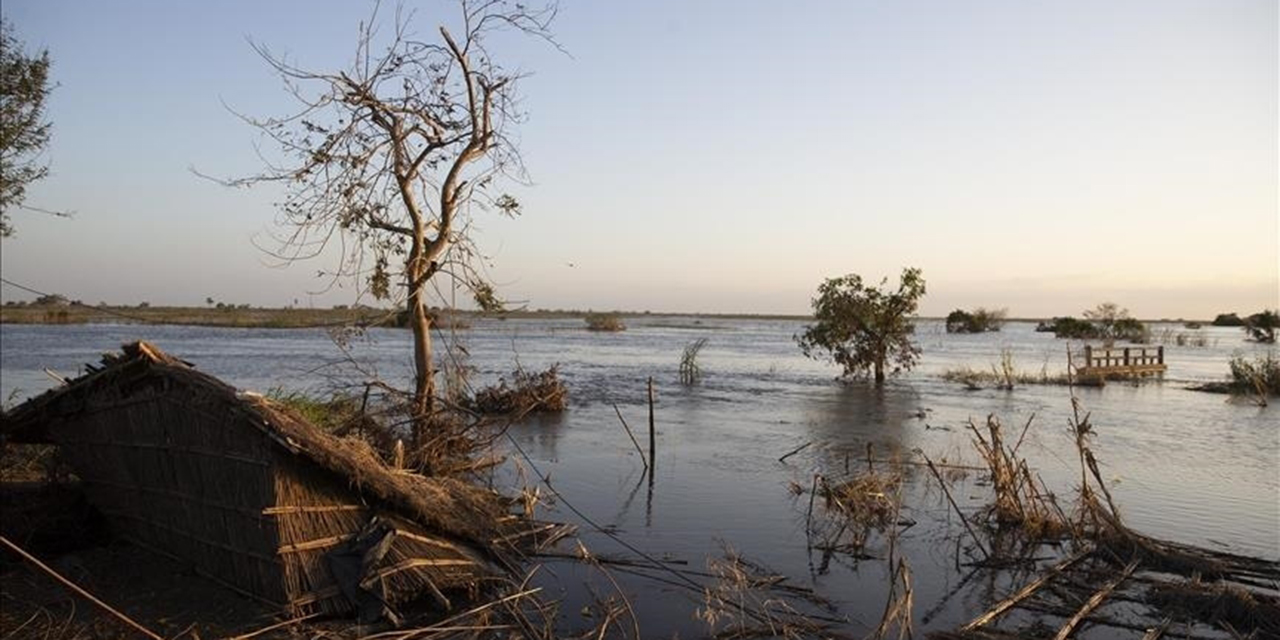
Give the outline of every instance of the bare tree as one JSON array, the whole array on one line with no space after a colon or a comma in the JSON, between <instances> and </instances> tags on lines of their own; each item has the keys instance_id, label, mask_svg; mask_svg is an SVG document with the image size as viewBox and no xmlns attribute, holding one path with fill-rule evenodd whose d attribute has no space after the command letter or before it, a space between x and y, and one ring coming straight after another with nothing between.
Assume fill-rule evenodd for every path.
<instances>
[{"instance_id":1,"label":"bare tree","mask_svg":"<svg viewBox=\"0 0 1280 640\"><path fill-rule=\"evenodd\" d=\"M512 217L520 211L516 199L495 189L499 178L524 179L523 164L507 130L524 119L518 108L516 86L521 74L493 62L485 42L497 32L516 32L554 43L549 32L555 6L534 7L498 0L461 0L456 33L441 25L436 39L420 40L410 31L413 15L397 8L387 36L379 35L377 7L371 20L360 25L353 63L346 69L330 73L308 71L256 44L255 49L279 75L301 109L285 117L262 120L241 115L278 149L283 160L265 160L266 172L224 183L241 186L278 182L286 190L277 221L281 230L271 254L290 262L319 256L334 245L342 252L338 268L323 274L333 279L354 278L359 289L379 298L405 301L413 335L416 382L413 395L414 437L418 441L435 408L435 374L428 303L434 276L441 273L468 288L481 308L492 309L502 305L476 262L478 256L469 232L471 208L494 209Z\"/></svg>"}]
</instances>

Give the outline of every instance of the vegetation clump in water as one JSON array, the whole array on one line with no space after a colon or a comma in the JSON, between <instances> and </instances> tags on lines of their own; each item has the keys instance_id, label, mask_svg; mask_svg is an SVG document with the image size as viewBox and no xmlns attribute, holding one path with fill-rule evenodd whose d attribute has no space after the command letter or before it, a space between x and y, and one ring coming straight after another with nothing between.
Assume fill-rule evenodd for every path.
<instances>
[{"instance_id":1,"label":"vegetation clump in water","mask_svg":"<svg viewBox=\"0 0 1280 640\"><path fill-rule=\"evenodd\" d=\"M1005 309L993 310L979 307L970 312L959 309L952 312L947 316L945 325L947 333L980 333L1000 330L1007 314Z\"/></svg>"},{"instance_id":2,"label":"vegetation clump in water","mask_svg":"<svg viewBox=\"0 0 1280 640\"><path fill-rule=\"evenodd\" d=\"M557 366L553 366L544 371L532 373L518 368L512 375L512 381L509 385L505 378L501 378L498 384L478 390L467 406L479 413L489 415L524 414L538 412L557 412L565 410L568 405L568 389L559 377Z\"/></svg>"},{"instance_id":3,"label":"vegetation clump in water","mask_svg":"<svg viewBox=\"0 0 1280 640\"><path fill-rule=\"evenodd\" d=\"M1129 316L1128 310L1124 309L1113 303L1102 303L1095 308L1084 312L1085 319L1081 320L1071 316L1054 318L1050 321L1042 321L1037 325L1036 332L1053 332L1057 338L1084 340L1122 341L1136 343L1147 343L1150 339L1150 332L1144 323Z\"/></svg>"},{"instance_id":4,"label":"vegetation clump in water","mask_svg":"<svg viewBox=\"0 0 1280 640\"><path fill-rule=\"evenodd\" d=\"M618 332L626 330L626 326L619 314L615 313L591 313L584 318L588 330L602 332Z\"/></svg>"}]
</instances>

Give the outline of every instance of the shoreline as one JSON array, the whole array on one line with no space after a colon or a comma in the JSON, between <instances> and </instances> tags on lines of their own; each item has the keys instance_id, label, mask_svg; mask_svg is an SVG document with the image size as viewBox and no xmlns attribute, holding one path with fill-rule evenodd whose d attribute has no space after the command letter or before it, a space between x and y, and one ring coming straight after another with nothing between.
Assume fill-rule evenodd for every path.
<instances>
[{"instance_id":1,"label":"shoreline","mask_svg":"<svg viewBox=\"0 0 1280 640\"><path fill-rule=\"evenodd\" d=\"M248 308L164 307L61 305L42 305L26 304L0 306L0 325L160 324L165 325L246 328L317 328L356 325L382 327L397 327L397 310L369 308ZM617 315L624 319L672 317L725 320L811 321L811 315L736 313L696 313L659 311L515 310L499 313L486 313L478 311L434 309L440 326L465 325L470 321L483 318L512 319L585 319L588 315L604 313ZM1176 319L1141 320L1145 323L1183 323L1197 321ZM1006 322L1030 323L1039 322L1044 318L1008 318ZM918 321L944 321L945 317L919 316Z\"/></svg>"}]
</instances>

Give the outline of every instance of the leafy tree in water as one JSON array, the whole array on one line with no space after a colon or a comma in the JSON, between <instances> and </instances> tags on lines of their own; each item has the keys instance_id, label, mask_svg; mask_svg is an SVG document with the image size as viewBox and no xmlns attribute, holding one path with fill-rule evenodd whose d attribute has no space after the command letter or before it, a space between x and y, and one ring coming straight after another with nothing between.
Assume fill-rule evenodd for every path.
<instances>
[{"instance_id":1,"label":"leafy tree in water","mask_svg":"<svg viewBox=\"0 0 1280 640\"><path fill-rule=\"evenodd\" d=\"M1116 340L1127 340L1133 342L1145 342L1147 338L1147 328L1143 323L1131 317L1127 309L1123 308L1112 302L1106 302L1098 305L1094 309L1085 311L1083 316L1090 321L1095 328L1097 333L1096 337L1108 342L1112 342Z\"/></svg>"},{"instance_id":2,"label":"leafy tree in water","mask_svg":"<svg viewBox=\"0 0 1280 640\"><path fill-rule=\"evenodd\" d=\"M921 350L910 340L913 329L912 319L926 290L920 269L907 268L902 271L897 291L886 291L887 279L882 280L879 287L866 286L859 275L853 274L827 280L818 288L818 296L812 301L816 321L796 338L804 354L812 359L828 359L843 367L842 377L853 378L872 377L877 385L883 384L887 374L894 375L911 368L918 359Z\"/></svg>"},{"instance_id":3,"label":"leafy tree in water","mask_svg":"<svg viewBox=\"0 0 1280 640\"><path fill-rule=\"evenodd\" d=\"M50 60L47 50L32 56L25 55L22 44L13 33L12 25L7 21L0 21L0 237L8 237L14 233L9 214L15 208L23 207L27 186L47 176L49 167L39 158L50 140L51 124L44 119L45 98L50 94L49 76Z\"/></svg>"},{"instance_id":4,"label":"leafy tree in water","mask_svg":"<svg viewBox=\"0 0 1280 640\"><path fill-rule=\"evenodd\" d=\"M1251 315L1244 321L1244 329L1249 335L1249 339L1259 343L1271 344L1276 342L1276 331L1280 326L1280 312L1273 310L1266 310Z\"/></svg>"},{"instance_id":5,"label":"leafy tree in water","mask_svg":"<svg viewBox=\"0 0 1280 640\"><path fill-rule=\"evenodd\" d=\"M377 30L378 15L360 26L353 63L345 70L309 71L256 47L299 103L299 111L277 119L244 118L279 148L285 159L261 174L224 183L236 186L278 182L285 192L277 222L283 230L276 256L288 262L323 255L330 244L344 253L329 277L354 279L371 296L405 304L414 341L415 383L412 409L414 438L421 439L435 409L436 388L428 300L438 273L470 290L478 307L489 311L502 306L492 287L474 265L481 256L473 245L469 221L473 209L492 209L514 217L520 209L516 199L495 189L501 178L524 179L523 164L509 129L522 120L516 87L520 74L493 61L486 46L491 38L506 30L550 41L549 27L555 9L494 0L462 1L453 27L440 27L433 38L408 30L412 15L398 11L387 31Z\"/></svg>"}]
</instances>

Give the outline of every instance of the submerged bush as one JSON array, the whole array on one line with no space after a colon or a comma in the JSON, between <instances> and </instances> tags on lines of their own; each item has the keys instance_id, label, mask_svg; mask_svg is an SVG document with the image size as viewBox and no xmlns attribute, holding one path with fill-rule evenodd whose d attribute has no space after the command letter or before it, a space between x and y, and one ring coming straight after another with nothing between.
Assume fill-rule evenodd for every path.
<instances>
[{"instance_id":1,"label":"submerged bush","mask_svg":"<svg viewBox=\"0 0 1280 640\"><path fill-rule=\"evenodd\" d=\"M1005 309L993 310L979 307L970 312L958 309L950 313L946 319L946 332L951 333L979 333L991 331L1000 331L1007 313Z\"/></svg>"},{"instance_id":2,"label":"submerged bush","mask_svg":"<svg viewBox=\"0 0 1280 640\"><path fill-rule=\"evenodd\" d=\"M1237 313L1226 313L1222 314L1218 314L1212 322L1211 324L1214 326L1240 327L1245 325L1244 320L1239 317Z\"/></svg>"},{"instance_id":3,"label":"submerged bush","mask_svg":"<svg viewBox=\"0 0 1280 640\"><path fill-rule=\"evenodd\" d=\"M620 315L615 313L591 313L584 318L587 325L587 329L591 331L614 332L624 331L626 327Z\"/></svg>"},{"instance_id":4,"label":"submerged bush","mask_svg":"<svg viewBox=\"0 0 1280 640\"><path fill-rule=\"evenodd\" d=\"M1081 320L1068 316L1066 317L1056 317L1049 321L1043 321L1039 323L1036 330L1042 332L1053 332L1057 338L1078 339L1096 339L1101 337L1098 328L1088 321Z\"/></svg>"},{"instance_id":5,"label":"submerged bush","mask_svg":"<svg viewBox=\"0 0 1280 640\"><path fill-rule=\"evenodd\" d=\"M469 403L469 407L478 413L492 415L564 411L567 407L568 389L558 375L558 367L553 365L545 371L532 373L521 369L514 371L510 385L505 378L500 378L499 384L479 390Z\"/></svg>"},{"instance_id":6,"label":"submerged bush","mask_svg":"<svg viewBox=\"0 0 1280 640\"><path fill-rule=\"evenodd\" d=\"M1276 329L1280 327L1280 313L1273 310L1265 310L1250 316L1245 320L1244 329L1249 335L1249 339L1256 342L1271 344L1276 342Z\"/></svg>"},{"instance_id":7,"label":"submerged bush","mask_svg":"<svg viewBox=\"0 0 1280 640\"><path fill-rule=\"evenodd\" d=\"M1231 391L1237 393L1280 396L1280 361L1272 352L1268 354L1251 360L1241 355L1234 356L1229 363L1230 377L1228 384Z\"/></svg>"},{"instance_id":8,"label":"submerged bush","mask_svg":"<svg viewBox=\"0 0 1280 640\"><path fill-rule=\"evenodd\" d=\"M1055 317L1051 321L1039 323L1036 330L1042 332L1053 332L1057 338L1084 340L1124 341L1138 343L1147 343L1151 337L1149 329L1139 320L1129 317L1128 311L1112 303L1105 303L1085 312L1085 321L1070 316L1064 317Z\"/></svg>"}]
</instances>

